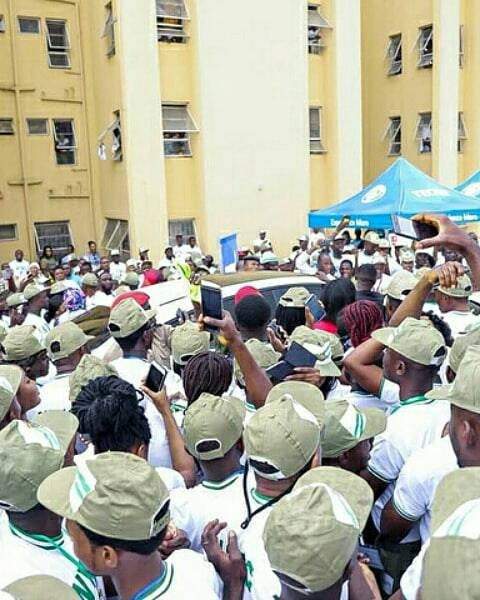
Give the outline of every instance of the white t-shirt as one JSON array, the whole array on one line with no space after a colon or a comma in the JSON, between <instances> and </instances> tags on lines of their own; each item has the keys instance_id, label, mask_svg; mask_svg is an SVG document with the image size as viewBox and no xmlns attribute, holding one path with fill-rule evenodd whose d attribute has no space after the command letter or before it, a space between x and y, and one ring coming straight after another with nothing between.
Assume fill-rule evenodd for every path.
<instances>
[{"instance_id":1,"label":"white t-shirt","mask_svg":"<svg viewBox=\"0 0 480 600\"><path fill-rule=\"evenodd\" d=\"M396 511L403 517L411 521L420 521L419 526L422 545L430 536L430 526L432 505L437 486L444 476L458 468L457 458L454 452L449 435L448 435L413 453L403 467L396 483L393 500Z\"/></svg>"},{"instance_id":2,"label":"white t-shirt","mask_svg":"<svg viewBox=\"0 0 480 600\"><path fill-rule=\"evenodd\" d=\"M455 339L460 333L464 332L467 326L480 321L480 317L473 314L474 313L469 312L455 311L455 310L440 314L445 321L451 328L452 336Z\"/></svg>"},{"instance_id":3,"label":"white t-shirt","mask_svg":"<svg viewBox=\"0 0 480 600\"><path fill-rule=\"evenodd\" d=\"M20 261L14 260L9 263L9 266L13 273L13 277L18 281L24 280L29 271L30 263L25 260Z\"/></svg>"},{"instance_id":4,"label":"white t-shirt","mask_svg":"<svg viewBox=\"0 0 480 600\"><path fill-rule=\"evenodd\" d=\"M126 267L125 263L120 262L118 263L114 263L113 260L110 264L110 273L112 277L112 279L118 282L122 279L126 272Z\"/></svg>"},{"instance_id":5,"label":"white t-shirt","mask_svg":"<svg viewBox=\"0 0 480 600\"><path fill-rule=\"evenodd\" d=\"M70 378L70 374L61 374L52 379L39 387L40 397L41 401L39 405L27 412L27 418L31 421L35 415L51 410L56 410L69 411L71 407L71 403L69 399L69 394L70 388L69 384Z\"/></svg>"},{"instance_id":6,"label":"white t-shirt","mask_svg":"<svg viewBox=\"0 0 480 600\"><path fill-rule=\"evenodd\" d=\"M108 295L104 292L98 289L93 296L86 298L86 307L87 311L92 309L98 306L102 306L111 307L114 299L115 299L113 295Z\"/></svg>"},{"instance_id":7,"label":"white t-shirt","mask_svg":"<svg viewBox=\"0 0 480 600\"><path fill-rule=\"evenodd\" d=\"M28 313L23 324L26 325L31 325L35 326L38 331L41 341L44 342L46 337L51 329L49 324L40 316L32 313Z\"/></svg>"},{"instance_id":8,"label":"white t-shirt","mask_svg":"<svg viewBox=\"0 0 480 600\"><path fill-rule=\"evenodd\" d=\"M201 554L188 550L182 549L172 553L168 559L164 562L165 568L161 577L150 583L134 595L130 600L156 600L160 598L164 600L185 600L193 598L204 600L221 600L223 591L223 586L221 581L212 565L205 560Z\"/></svg>"},{"instance_id":9,"label":"white t-shirt","mask_svg":"<svg viewBox=\"0 0 480 600\"><path fill-rule=\"evenodd\" d=\"M35 539L30 535L25 533L10 525L6 513L2 512L0 516L0 563L2 567L0 571L0 588L3 588L17 580L31 575L49 575L57 578L78 591L83 591L82 598L92 598L99 599L104 597L97 586L97 580L75 556L73 550L73 544L68 536L62 534L56 538Z\"/></svg>"},{"instance_id":10,"label":"white t-shirt","mask_svg":"<svg viewBox=\"0 0 480 600\"><path fill-rule=\"evenodd\" d=\"M420 590L424 556L429 546L430 542L429 539L422 547L420 551L403 575L400 582L400 586L403 598L406 600L417 600L418 596L418 591Z\"/></svg>"},{"instance_id":11,"label":"white t-shirt","mask_svg":"<svg viewBox=\"0 0 480 600\"><path fill-rule=\"evenodd\" d=\"M186 244L184 244L180 246L177 245L173 246L173 253L175 258L181 261L183 261L185 258L190 252L190 247Z\"/></svg>"},{"instance_id":12,"label":"white t-shirt","mask_svg":"<svg viewBox=\"0 0 480 600\"><path fill-rule=\"evenodd\" d=\"M365 254L363 250L358 253L357 265L360 266L366 264L374 264L375 254L369 255Z\"/></svg>"},{"instance_id":13,"label":"white t-shirt","mask_svg":"<svg viewBox=\"0 0 480 600\"><path fill-rule=\"evenodd\" d=\"M221 482L214 482L204 481L200 484L190 489L178 489L170 494L171 503L172 519L177 527L185 531L191 543L191 550L202 551L201 536L206 525L214 519L218 519L222 522L227 522L228 530L232 530L239 534L240 526L246 515L245 501L243 495L243 476L241 472L236 472Z\"/></svg>"},{"instance_id":14,"label":"white t-shirt","mask_svg":"<svg viewBox=\"0 0 480 600\"><path fill-rule=\"evenodd\" d=\"M385 412L389 413L398 406L400 402L399 395L399 386L387 379L383 379L379 396L367 392L356 390L351 390L344 397L352 404L359 409L374 408L382 410Z\"/></svg>"},{"instance_id":15,"label":"white t-shirt","mask_svg":"<svg viewBox=\"0 0 480 600\"><path fill-rule=\"evenodd\" d=\"M377 279L372 289L373 293L374 292L380 293L384 295L386 294L386 290L388 287L391 281L392 277L384 273L383 273L379 279Z\"/></svg>"}]
</instances>

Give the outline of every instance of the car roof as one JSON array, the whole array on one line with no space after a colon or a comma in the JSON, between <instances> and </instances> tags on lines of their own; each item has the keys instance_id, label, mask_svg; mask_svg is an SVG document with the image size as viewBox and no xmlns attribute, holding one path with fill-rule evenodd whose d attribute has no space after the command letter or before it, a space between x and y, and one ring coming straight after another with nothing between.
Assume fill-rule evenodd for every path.
<instances>
[{"instance_id":1,"label":"car roof","mask_svg":"<svg viewBox=\"0 0 480 600\"><path fill-rule=\"evenodd\" d=\"M322 283L316 276L304 275L287 272L253 271L255 272L241 272L233 274L211 275L204 278L204 281L210 281L218 285L222 288L222 297L227 298L236 294L238 290L247 285L251 285L259 290L280 286L284 287L288 287L310 285L321 285Z\"/></svg>"}]
</instances>

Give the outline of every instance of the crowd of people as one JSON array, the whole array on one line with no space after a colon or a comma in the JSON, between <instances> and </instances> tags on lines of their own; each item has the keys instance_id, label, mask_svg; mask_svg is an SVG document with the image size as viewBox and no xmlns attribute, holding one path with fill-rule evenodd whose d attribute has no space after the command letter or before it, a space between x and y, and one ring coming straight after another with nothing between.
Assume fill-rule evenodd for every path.
<instances>
[{"instance_id":1,"label":"crowd of people","mask_svg":"<svg viewBox=\"0 0 480 600\"><path fill-rule=\"evenodd\" d=\"M123 263L119 251L101 258L93 241L82 259L71 252L59 262L46 247L38 264L29 264L20 250L2 272L0 351L0 598L23 600L103 599L344 600L464 600L478 598L480 486L480 314L480 249L477 239L442 216L421 216L439 231L434 238L396 247L380 231L356 232L352 240L344 222L330 236L316 230L300 238L287 259L279 260L265 231L238 255L238 270L287 270L311 276L320 292L317 299L303 286L288 286L273 307L253 280L235 293L234 310L217 320L195 311L174 327L160 322L144 288L170 278L185 277L198 287L203 277L216 271L213 258L204 256L194 237L167 248L160 264L154 266L145 247L136 259ZM164 375L155 387L152 372Z\"/></svg>"}]
</instances>

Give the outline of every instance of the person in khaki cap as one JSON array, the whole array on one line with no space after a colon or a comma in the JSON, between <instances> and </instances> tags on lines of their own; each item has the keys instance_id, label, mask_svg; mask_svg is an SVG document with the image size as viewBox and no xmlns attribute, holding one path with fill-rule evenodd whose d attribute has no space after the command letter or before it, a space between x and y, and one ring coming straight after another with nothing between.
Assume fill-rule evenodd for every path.
<instances>
[{"instance_id":1,"label":"person in khaki cap","mask_svg":"<svg viewBox=\"0 0 480 600\"><path fill-rule=\"evenodd\" d=\"M275 314L275 318L278 325L283 328L289 336L297 326L305 325L306 321L306 313L305 306L310 294L306 288L302 287L292 287L287 290L280 299Z\"/></svg>"},{"instance_id":2,"label":"person in khaki cap","mask_svg":"<svg viewBox=\"0 0 480 600\"><path fill-rule=\"evenodd\" d=\"M281 354L275 351L271 345L255 338L251 338L245 342L245 344L256 363L263 369L267 369L277 363L281 359ZM245 382L243 374L237 361L235 359L234 364L234 372L237 383L243 389L245 389ZM251 402L247 399L246 406L249 413L253 413L256 409Z\"/></svg>"},{"instance_id":3,"label":"person in khaki cap","mask_svg":"<svg viewBox=\"0 0 480 600\"><path fill-rule=\"evenodd\" d=\"M480 345L480 319L478 322L468 325L463 332L456 337L449 353L447 370L446 374L447 380L450 384L454 381L460 365L469 347L476 345Z\"/></svg>"},{"instance_id":4,"label":"person in khaki cap","mask_svg":"<svg viewBox=\"0 0 480 600\"><path fill-rule=\"evenodd\" d=\"M463 332L468 325L480 322L479 317L470 312L468 299L473 290L472 283L468 275L464 274L457 279L455 286L449 288L441 286L435 289L434 296L443 318L451 328L453 337L456 338L459 333Z\"/></svg>"},{"instance_id":5,"label":"person in khaki cap","mask_svg":"<svg viewBox=\"0 0 480 600\"><path fill-rule=\"evenodd\" d=\"M118 374L115 368L94 355L85 354L81 359L75 370L69 375L69 399L72 405L83 388L91 381L99 377L104 377L117 376Z\"/></svg>"},{"instance_id":6,"label":"person in khaki cap","mask_svg":"<svg viewBox=\"0 0 480 600\"><path fill-rule=\"evenodd\" d=\"M178 374L181 374L182 369L191 357L209 350L210 344L210 334L199 329L198 325L190 321L186 321L185 323L173 329L171 335L170 341L174 368Z\"/></svg>"},{"instance_id":7,"label":"person in khaki cap","mask_svg":"<svg viewBox=\"0 0 480 600\"><path fill-rule=\"evenodd\" d=\"M359 571L356 558L358 541L369 515L374 496L367 484L360 478L343 470L331 467L320 467L310 471L298 480L292 492L280 500L273 508L266 522L263 539L270 563L281 584L280 598L311 598L317 600L330 600L343 598L343 590L355 571ZM367 598L380 597L378 589L373 583Z\"/></svg>"},{"instance_id":8,"label":"person in khaki cap","mask_svg":"<svg viewBox=\"0 0 480 600\"><path fill-rule=\"evenodd\" d=\"M157 472L147 462L133 455L119 452L110 452L96 457L75 468L67 468L53 474L42 483L38 491L38 501L59 516L64 517L78 557L96 576L110 576L120 598L138 599L169 598L175 599L191 597L193 589L195 597L209 600L219 598L219 580L211 566L197 553L190 550L177 550L166 561L162 560L158 548L165 536L170 522L170 501L167 489Z\"/></svg>"},{"instance_id":9,"label":"person in khaki cap","mask_svg":"<svg viewBox=\"0 0 480 600\"><path fill-rule=\"evenodd\" d=\"M61 518L50 511L37 498L38 490L43 481L72 461L75 436L78 422L74 415L61 411L50 411L37 417L34 423L14 421L0 433L0 505L5 509L5 518L1 524L0 558L2 565L9 565L0 571L0 589L21 578L32 575L48 575L56 577L78 592L81 597L99 599L96 580L75 555L70 539L63 535Z\"/></svg>"},{"instance_id":10,"label":"person in khaki cap","mask_svg":"<svg viewBox=\"0 0 480 600\"><path fill-rule=\"evenodd\" d=\"M26 414L33 410L39 405L40 401L39 391L34 381L27 377L21 368L15 365L0 365L0 428L4 427L10 421L16 418L25 418Z\"/></svg>"},{"instance_id":11,"label":"person in khaki cap","mask_svg":"<svg viewBox=\"0 0 480 600\"><path fill-rule=\"evenodd\" d=\"M45 600L49 599L62 600L78 600L79 596L72 588L64 583L59 579L54 577L42 575L34 575L17 580L4 588L0 593L0 600Z\"/></svg>"},{"instance_id":12,"label":"person in khaki cap","mask_svg":"<svg viewBox=\"0 0 480 600\"><path fill-rule=\"evenodd\" d=\"M215 519L225 522L230 530L239 531L244 517L244 505L242 483L242 469L240 461L243 451L242 435L245 416L245 407L242 401L230 396L219 396L203 393L186 411L184 423L185 444L191 455L195 457L203 474L202 482L187 490L178 489L171 492L172 506L189 515L187 526L177 522L178 527L185 529L193 550L201 551L201 536L206 524Z\"/></svg>"},{"instance_id":13,"label":"person in khaki cap","mask_svg":"<svg viewBox=\"0 0 480 600\"><path fill-rule=\"evenodd\" d=\"M323 432L325 421L325 401L323 393L315 386L306 382L296 381L289 381L278 384L271 389L266 398L265 405L279 400L286 396L290 397L300 404L307 410L314 415L319 427Z\"/></svg>"},{"instance_id":14,"label":"person in khaki cap","mask_svg":"<svg viewBox=\"0 0 480 600\"><path fill-rule=\"evenodd\" d=\"M138 290L140 283L140 279L139 275L135 272L130 271L125 273L121 279L120 284L128 287L130 291Z\"/></svg>"},{"instance_id":15,"label":"person in khaki cap","mask_svg":"<svg viewBox=\"0 0 480 600\"><path fill-rule=\"evenodd\" d=\"M322 458L323 464L340 468L358 474L368 466L372 444L372 439L384 431L386 427L387 419L385 412L378 409L358 409L347 401L339 399L325 404L326 411L324 433L322 439Z\"/></svg>"},{"instance_id":16,"label":"person in khaki cap","mask_svg":"<svg viewBox=\"0 0 480 600\"><path fill-rule=\"evenodd\" d=\"M388 322L391 317L400 305L401 303L415 287L417 284L417 280L413 274L403 270L400 270L394 274L386 290L386 321Z\"/></svg>"},{"instance_id":17,"label":"person in khaki cap","mask_svg":"<svg viewBox=\"0 0 480 600\"><path fill-rule=\"evenodd\" d=\"M280 585L278 579L271 570L262 540L265 522L274 504L282 497L289 493L300 476L311 468L319 465L321 460L320 438L321 430L317 416L305 407L304 403L296 399L295 395L290 388L290 393L285 393L275 400L268 402L252 416L245 428L244 437L247 465L244 476L245 486L245 500L244 517L239 542L247 564L247 583L248 597L259 598L280 596ZM248 485L247 475L250 469L255 477L255 486Z\"/></svg>"},{"instance_id":18,"label":"person in khaki cap","mask_svg":"<svg viewBox=\"0 0 480 600\"><path fill-rule=\"evenodd\" d=\"M50 327L43 317L43 313L48 307L48 296L49 290L34 284L29 284L24 290L23 294L27 303L24 308L24 312L26 315L23 325L32 325L36 327L43 341L50 330Z\"/></svg>"},{"instance_id":19,"label":"person in khaki cap","mask_svg":"<svg viewBox=\"0 0 480 600\"><path fill-rule=\"evenodd\" d=\"M34 381L47 375L49 371L49 361L46 349L44 345L40 340L37 330L32 325L23 325L10 329L2 345L5 351L5 362L17 365L22 368L27 376Z\"/></svg>"},{"instance_id":20,"label":"person in khaki cap","mask_svg":"<svg viewBox=\"0 0 480 600\"><path fill-rule=\"evenodd\" d=\"M344 354L342 345L338 337L325 331L311 329L305 326L299 326L294 330L289 338L290 342L296 342L316 356L318 360L314 368L318 370L323 377L338 377L341 373L338 366L341 366Z\"/></svg>"},{"instance_id":21,"label":"person in khaki cap","mask_svg":"<svg viewBox=\"0 0 480 600\"><path fill-rule=\"evenodd\" d=\"M57 371L57 375L40 388L41 403L32 414L36 414L48 410L70 410L71 406L69 398L69 376L76 368L87 351L86 345L93 337L85 335L78 325L70 321L55 327L46 337L47 352Z\"/></svg>"},{"instance_id":22,"label":"person in khaki cap","mask_svg":"<svg viewBox=\"0 0 480 600\"><path fill-rule=\"evenodd\" d=\"M358 267L364 264L373 264L374 256L378 249L380 241L380 237L376 232L372 231L368 231L364 238L364 245L363 250L359 251L357 255L356 262L356 266Z\"/></svg>"},{"instance_id":23,"label":"person in khaki cap","mask_svg":"<svg viewBox=\"0 0 480 600\"><path fill-rule=\"evenodd\" d=\"M22 293L13 293L8 296L6 301L7 307L11 309L13 308L17 308L26 304L27 302L26 298L25 297Z\"/></svg>"}]
</instances>

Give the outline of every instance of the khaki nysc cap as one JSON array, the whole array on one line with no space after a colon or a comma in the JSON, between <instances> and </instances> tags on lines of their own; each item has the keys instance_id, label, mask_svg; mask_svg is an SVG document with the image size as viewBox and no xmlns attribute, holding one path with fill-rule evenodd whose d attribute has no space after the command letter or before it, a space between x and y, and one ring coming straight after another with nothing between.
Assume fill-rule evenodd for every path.
<instances>
[{"instance_id":1,"label":"khaki nysc cap","mask_svg":"<svg viewBox=\"0 0 480 600\"><path fill-rule=\"evenodd\" d=\"M473 288L471 280L468 275L464 274L458 278L455 286L450 288L440 286L437 291L441 292L443 294L451 297L460 298L468 298L473 291Z\"/></svg>"},{"instance_id":2,"label":"khaki nysc cap","mask_svg":"<svg viewBox=\"0 0 480 600\"><path fill-rule=\"evenodd\" d=\"M275 351L271 345L254 338L247 340L246 345L250 353L260 368L266 369L276 364L280 360L281 354ZM240 384L244 385L244 377L236 358L234 364L234 371L236 379Z\"/></svg>"},{"instance_id":3,"label":"khaki nysc cap","mask_svg":"<svg viewBox=\"0 0 480 600\"><path fill-rule=\"evenodd\" d=\"M38 504L37 493L39 485L50 475L63 467L66 452L78 428L78 420L73 414L63 411L48 411L37 416L33 423L17 420L12 422L0 432L0 507L17 512L26 512Z\"/></svg>"},{"instance_id":4,"label":"khaki nysc cap","mask_svg":"<svg viewBox=\"0 0 480 600\"><path fill-rule=\"evenodd\" d=\"M54 362L67 357L87 344L91 340L95 337L86 335L78 325L70 321L56 327L47 334L46 341L47 351L50 359Z\"/></svg>"},{"instance_id":5,"label":"khaki nysc cap","mask_svg":"<svg viewBox=\"0 0 480 600\"><path fill-rule=\"evenodd\" d=\"M209 350L210 344L210 334L199 329L198 325L190 321L186 321L185 323L173 329L171 336L171 344L172 356L174 363L183 366L188 362L189 358L202 352Z\"/></svg>"},{"instance_id":6,"label":"khaki nysc cap","mask_svg":"<svg viewBox=\"0 0 480 600\"><path fill-rule=\"evenodd\" d=\"M7 361L20 361L31 357L46 349L38 337L38 332L34 326L30 325L22 325L10 329L2 344L5 351L5 357Z\"/></svg>"},{"instance_id":7,"label":"khaki nysc cap","mask_svg":"<svg viewBox=\"0 0 480 600\"><path fill-rule=\"evenodd\" d=\"M86 273L83 278L82 281L82 285L88 287L97 288L99 284L99 281L97 277L94 273Z\"/></svg>"},{"instance_id":8,"label":"khaki nysc cap","mask_svg":"<svg viewBox=\"0 0 480 600\"><path fill-rule=\"evenodd\" d=\"M119 284L123 284L127 286L139 286L140 282L140 278L138 274L136 272L128 271L121 279Z\"/></svg>"},{"instance_id":9,"label":"khaki nysc cap","mask_svg":"<svg viewBox=\"0 0 480 600\"><path fill-rule=\"evenodd\" d=\"M13 365L0 365L0 421L2 421L9 410L13 400L17 393L23 377L23 372L20 367Z\"/></svg>"},{"instance_id":10,"label":"khaki nysc cap","mask_svg":"<svg viewBox=\"0 0 480 600\"><path fill-rule=\"evenodd\" d=\"M297 381L290 381L280 383L272 388L266 398L265 404L277 401L285 396L290 396L296 402L300 404L311 413L313 414L321 430L323 430L325 423L325 401L324 396L320 389L313 385L305 382Z\"/></svg>"},{"instance_id":11,"label":"khaki nysc cap","mask_svg":"<svg viewBox=\"0 0 480 600\"><path fill-rule=\"evenodd\" d=\"M457 373L461 362L463 359L469 347L480 344L480 319L479 321L471 324L461 333L455 338L454 342L449 354L449 365L452 370Z\"/></svg>"},{"instance_id":12,"label":"khaki nysc cap","mask_svg":"<svg viewBox=\"0 0 480 600\"><path fill-rule=\"evenodd\" d=\"M296 342L316 356L317 360L315 367L323 377L331 376L336 377L341 376L341 372L338 368L335 363L341 364L344 355L343 348L339 339L335 336L326 332L311 329L305 326L298 326L292 333L290 337L290 342Z\"/></svg>"},{"instance_id":13,"label":"khaki nysc cap","mask_svg":"<svg viewBox=\"0 0 480 600\"><path fill-rule=\"evenodd\" d=\"M191 455L200 460L209 460L221 458L235 445L242 436L244 419L246 410L244 402L236 398L228 396L219 397L204 392L186 411L183 426L186 446ZM207 445L208 449L202 450L202 445Z\"/></svg>"},{"instance_id":14,"label":"khaki nysc cap","mask_svg":"<svg viewBox=\"0 0 480 600\"><path fill-rule=\"evenodd\" d=\"M263 539L272 570L288 577L302 585L311 592L319 592L328 588L341 579L356 550L358 540L368 518L373 502L373 493L365 481L353 473L334 467L320 467L311 470L298 480L291 493L283 497L272 509L266 521L263 535Z\"/></svg>"},{"instance_id":15,"label":"khaki nysc cap","mask_svg":"<svg viewBox=\"0 0 480 600\"><path fill-rule=\"evenodd\" d=\"M48 288L43 287L35 284L30 284L25 287L23 294L26 300L29 301L40 294L44 292L48 292Z\"/></svg>"},{"instance_id":16,"label":"khaki nysc cap","mask_svg":"<svg viewBox=\"0 0 480 600\"><path fill-rule=\"evenodd\" d=\"M34 575L17 580L6 587L0 593L0 600L79 600L79 597L72 587L60 580L54 577L46 575Z\"/></svg>"},{"instance_id":17,"label":"khaki nysc cap","mask_svg":"<svg viewBox=\"0 0 480 600\"><path fill-rule=\"evenodd\" d=\"M480 467L471 467L456 470L446 475L437 487L432 508L432 515L430 544L424 558L422 573L422 597L426 600L461 600L477 598L479 589L480 515Z\"/></svg>"},{"instance_id":18,"label":"khaki nysc cap","mask_svg":"<svg viewBox=\"0 0 480 600\"><path fill-rule=\"evenodd\" d=\"M120 452L106 452L75 467L64 468L48 477L41 485L38 491L38 502L56 514L73 521L93 532L109 538L133 541L148 540L160 533L167 525L170 520L168 490L156 470L144 460L134 455Z\"/></svg>"},{"instance_id":19,"label":"khaki nysc cap","mask_svg":"<svg viewBox=\"0 0 480 600\"><path fill-rule=\"evenodd\" d=\"M401 301L405 299L410 292L414 289L418 282L415 276L411 273L404 270L396 272L393 276L386 290L386 295L396 300Z\"/></svg>"},{"instance_id":20,"label":"khaki nysc cap","mask_svg":"<svg viewBox=\"0 0 480 600\"><path fill-rule=\"evenodd\" d=\"M131 335L143 327L156 316L156 312L152 310L145 311L133 298L129 298L116 305L111 312L109 322L109 327L112 337L117 338L124 338Z\"/></svg>"},{"instance_id":21,"label":"khaki nysc cap","mask_svg":"<svg viewBox=\"0 0 480 600\"><path fill-rule=\"evenodd\" d=\"M427 366L441 366L446 356L446 350L444 338L433 326L430 321L408 317L397 327L388 327L377 330L372 333L372 338L406 358L416 363Z\"/></svg>"},{"instance_id":22,"label":"khaki nysc cap","mask_svg":"<svg viewBox=\"0 0 480 600\"><path fill-rule=\"evenodd\" d=\"M377 409L364 409L360 410L346 400L337 400L326 404L325 428L322 440L322 457L334 458L353 448L361 442L377 436L385 430L387 421L384 411Z\"/></svg>"},{"instance_id":23,"label":"khaki nysc cap","mask_svg":"<svg viewBox=\"0 0 480 600\"><path fill-rule=\"evenodd\" d=\"M457 374L453 383L437 387L426 394L427 398L438 400L445 400L458 407L474 413L480 414L480 345L469 347L464 357L459 366Z\"/></svg>"},{"instance_id":24,"label":"khaki nysc cap","mask_svg":"<svg viewBox=\"0 0 480 600\"><path fill-rule=\"evenodd\" d=\"M114 366L105 362L101 359L91 354L85 354L75 370L70 376L69 381L69 401L73 404L81 391L89 382L99 377L118 376L118 372Z\"/></svg>"},{"instance_id":25,"label":"khaki nysc cap","mask_svg":"<svg viewBox=\"0 0 480 600\"><path fill-rule=\"evenodd\" d=\"M251 466L258 474L267 479L277 480L288 478L299 472L311 459L319 447L321 430L314 415L301 404L293 399L291 395L286 394L274 402L270 402L255 412L245 428L244 435L244 441L247 457Z\"/></svg>"},{"instance_id":26,"label":"khaki nysc cap","mask_svg":"<svg viewBox=\"0 0 480 600\"><path fill-rule=\"evenodd\" d=\"M7 297L6 303L8 308L15 308L24 304L27 302L24 295L21 293L13 293Z\"/></svg>"},{"instance_id":27,"label":"khaki nysc cap","mask_svg":"<svg viewBox=\"0 0 480 600\"><path fill-rule=\"evenodd\" d=\"M299 308L305 308L306 303L310 295L307 289L303 287L292 287L287 290L282 296L279 301L279 305L286 307Z\"/></svg>"},{"instance_id":28,"label":"khaki nysc cap","mask_svg":"<svg viewBox=\"0 0 480 600\"><path fill-rule=\"evenodd\" d=\"M369 242L375 245L379 245L380 243L380 239L379 235L375 232L370 231L365 235L364 240L364 241Z\"/></svg>"},{"instance_id":29,"label":"khaki nysc cap","mask_svg":"<svg viewBox=\"0 0 480 600\"><path fill-rule=\"evenodd\" d=\"M51 296L63 293L68 289L69 289L67 285L62 281L58 281L53 284L50 289L50 296Z\"/></svg>"}]
</instances>

